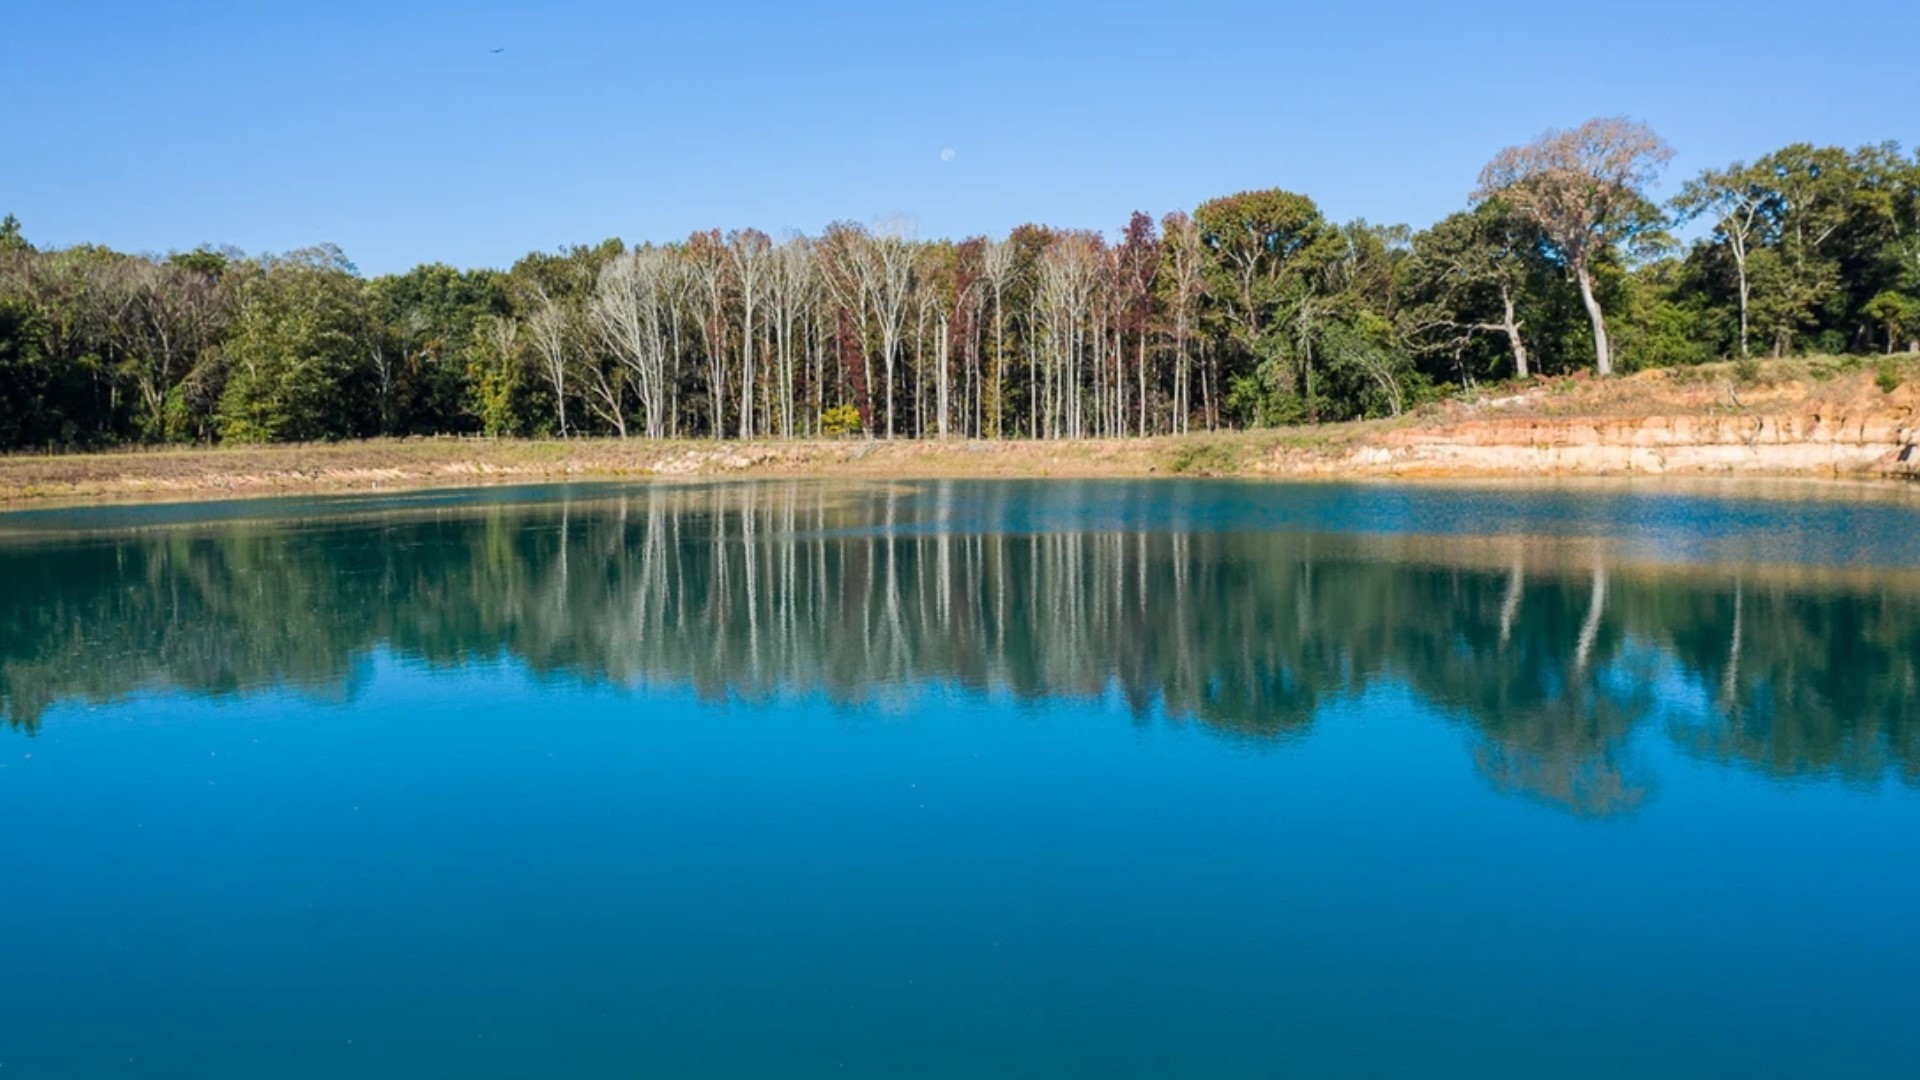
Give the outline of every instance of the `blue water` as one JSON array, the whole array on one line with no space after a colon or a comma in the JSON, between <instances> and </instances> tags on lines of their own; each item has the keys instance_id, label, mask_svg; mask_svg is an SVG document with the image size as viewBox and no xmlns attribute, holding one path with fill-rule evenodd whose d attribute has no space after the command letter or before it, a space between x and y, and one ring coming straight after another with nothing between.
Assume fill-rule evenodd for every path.
<instances>
[{"instance_id":1,"label":"blue water","mask_svg":"<svg viewBox=\"0 0 1920 1080\"><path fill-rule=\"evenodd\" d=\"M1755 502L1699 497L1234 484L976 484L519 490L473 496L0 517L0 795L7 932L0 936L0 1076L1910 1076L1920 1061L1920 688L1920 520L1901 504Z\"/></svg>"}]
</instances>

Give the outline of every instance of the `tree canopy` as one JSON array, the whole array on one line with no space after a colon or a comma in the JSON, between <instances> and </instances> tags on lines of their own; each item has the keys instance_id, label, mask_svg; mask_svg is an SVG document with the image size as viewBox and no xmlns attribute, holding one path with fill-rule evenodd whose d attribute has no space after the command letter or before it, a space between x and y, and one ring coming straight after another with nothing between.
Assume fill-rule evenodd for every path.
<instances>
[{"instance_id":1,"label":"tree canopy","mask_svg":"<svg viewBox=\"0 0 1920 1080\"><path fill-rule=\"evenodd\" d=\"M915 239L899 224L830 223L817 238L713 228L670 243L607 241L530 254L506 270L425 265L369 279L332 245L267 256L216 248L139 256L92 245L37 248L13 215L0 220L0 448L449 434L736 438L821 436L1027 438L1140 435L1389 415L1486 381L1686 364L1751 354L1920 352L1920 158L1891 143L1848 149L1799 143L1685 179L1668 205L1652 193L1672 150L1643 123L1601 118L1499 151L1483 170L1467 207L1424 229L1329 220L1310 196L1273 187L1226 195L1159 218L1137 212L1110 234L1028 223L1003 238Z\"/></svg>"}]
</instances>

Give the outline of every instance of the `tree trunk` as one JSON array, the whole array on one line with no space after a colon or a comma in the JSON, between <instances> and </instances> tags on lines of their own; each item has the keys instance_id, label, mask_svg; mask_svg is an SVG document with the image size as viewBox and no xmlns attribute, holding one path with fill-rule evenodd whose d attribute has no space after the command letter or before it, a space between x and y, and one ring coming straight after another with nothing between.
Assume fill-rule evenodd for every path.
<instances>
[{"instance_id":1,"label":"tree trunk","mask_svg":"<svg viewBox=\"0 0 1920 1080\"><path fill-rule=\"evenodd\" d=\"M1746 271L1746 259L1740 255L1736 260L1738 284L1739 314L1739 343L1740 355L1744 358L1749 356L1749 330L1750 284Z\"/></svg>"},{"instance_id":2,"label":"tree trunk","mask_svg":"<svg viewBox=\"0 0 1920 1080\"><path fill-rule=\"evenodd\" d=\"M1040 438L1040 385L1037 367L1035 336L1033 331L1029 328L1027 347L1029 375L1029 391L1028 396L1030 437L1036 439Z\"/></svg>"},{"instance_id":3,"label":"tree trunk","mask_svg":"<svg viewBox=\"0 0 1920 1080\"><path fill-rule=\"evenodd\" d=\"M1202 406L1208 431L1218 430L1219 422L1219 410L1214 392L1216 356L1203 337L1201 373Z\"/></svg>"},{"instance_id":4,"label":"tree trunk","mask_svg":"<svg viewBox=\"0 0 1920 1080\"><path fill-rule=\"evenodd\" d=\"M883 335L885 353L883 359L885 382L885 438L891 441L894 437L895 363L892 343Z\"/></svg>"},{"instance_id":5,"label":"tree trunk","mask_svg":"<svg viewBox=\"0 0 1920 1080\"><path fill-rule=\"evenodd\" d=\"M1596 373L1604 378L1612 375L1612 358L1601 307L1593 291L1590 271L1583 259L1575 263L1574 270L1583 303L1589 316L1593 331L1596 361Z\"/></svg>"},{"instance_id":6,"label":"tree trunk","mask_svg":"<svg viewBox=\"0 0 1920 1080\"><path fill-rule=\"evenodd\" d=\"M741 407L739 421L739 435L742 440L751 438L754 432L753 415L753 392L755 380L754 359L754 299L752 295L753 286L749 283L745 288L743 321L741 380Z\"/></svg>"},{"instance_id":7,"label":"tree trunk","mask_svg":"<svg viewBox=\"0 0 1920 1080\"><path fill-rule=\"evenodd\" d=\"M1302 350L1304 361L1304 384L1309 423L1317 425L1319 421L1316 398L1314 393L1313 376L1314 369L1311 338Z\"/></svg>"},{"instance_id":8,"label":"tree trunk","mask_svg":"<svg viewBox=\"0 0 1920 1080\"><path fill-rule=\"evenodd\" d=\"M1182 336L1176 328L1174 339L1173 364L1171 375L1169 415L1169 434L1179 435L1182 430L1182 412L1185 396L1184 390L1186 359L1183 350Z\"/></svg>"},{"instance_id":9,"label":"tree trunk","mask_svg":"<svg viewBox=\"0 0 1920 1080\"><path fill-rule=\"evenodd\" d=\"M1144 325L1140 332L1137 348L1137 369L1139 388L1139 436L1143 438L1148 435L1148 404L1146 354L1147 335Z\"/></svg>"},{"instance_id":10,"label":"tree trunk","mask_svg":"<svg viewBox=\"0 0 1920 1080\"><path fill-rule=\"evenodd\" d=\"M938 437L943 440L949 435L949 410L948 329L946 317L942 316L938 325L938 339L936 352L937 428Z\"/></svg>"},{"instance_id":11,"label":"tree trunk","mask_svg":"<svg viewBox=\"0 0 1920 1080\"><path fill-rule=\"evenodd\" d=\"M1003 437L1005 427L1004 423L1006 408L1002 389L1003 385L1005 364L1002 297L1001 289L995 287L995 349L993 361L992 396L996 403L994 435L995 439Z\"/></svg>"},{"instance_id":12,"label":"tree trunk","mask_svg":"<svg viewBox=\"0 0 1920 1080\"><path fill-rule=\"evenodd\" d=\"M863 422L866 429L863 435L870 440L874 437L873 371L870 352L867 347L865 331L865 313L863 308L862 314L860 349L861 353L863 381L861 391L865 407Z\"/></svg>"},{"instance_id":13,"label":"tree trunk","mask_svg":"<svg viewBox=\"0 0 1920 1080\"><path fill-rule=\"evenodd\" d=\"M1530 374L1529 356L1521 332L1521 328L1516 316L1516 309L1510 286L1502 281L1501 290L1504 317L1503 329L1508 339L1514 360L1516 378L1522 380L1529 378Z\"/></svg>"}]
</instances>

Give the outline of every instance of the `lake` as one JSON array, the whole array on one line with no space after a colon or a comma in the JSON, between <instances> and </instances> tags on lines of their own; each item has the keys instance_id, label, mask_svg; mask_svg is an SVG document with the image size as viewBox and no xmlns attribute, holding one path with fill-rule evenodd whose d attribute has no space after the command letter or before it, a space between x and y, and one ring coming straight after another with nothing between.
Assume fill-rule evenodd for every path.
<instances>
[{"instance_id":1,"label":"lake","mask_svg":"<svg viewBox=\"0 0 1920 1080\"><path fill-rule=\"evenodd\" d=\"M1907 497L1779 499L1713 489L988 481L574 486L0 514L1 1077L681 1076L1914 1076L1920 1067L1920 509Z\"/></svg>"}]
</instances>

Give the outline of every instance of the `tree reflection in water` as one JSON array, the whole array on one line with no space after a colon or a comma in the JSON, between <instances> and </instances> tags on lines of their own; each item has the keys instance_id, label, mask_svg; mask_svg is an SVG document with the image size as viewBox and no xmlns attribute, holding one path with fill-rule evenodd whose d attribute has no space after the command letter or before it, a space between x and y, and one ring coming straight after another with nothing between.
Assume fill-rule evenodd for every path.
<instances>
[{"instance_id":1,"label":"tree reflection in water","mask_svg":"<svg viewBox=\"0 0 1920 1080\"><path fill-rule=\"evenodd\" d=\"M224 696L283 686L349 699L357 660L376 647L439 667L507 656L539 675L624 685L680 685L711 701L819 693L844 704L871 701L934 683L1003 692L1030 703L1119 693L1138 715L1198 723L1233 739L1272 740L1307 731L1326 703L1396 682L1470 731L1477 768L1493 783L1592 816L1633 810L1648 790L1630 755L1636 732L1657 727L1690 753L1777 776L1920 782L1915 716L1920 606L1907 575L1647 566L1610 561L1603 547L1565 542L1216 530L1033 531L1022 503L975 485L968 522L945 526L947 485L870 490L801 483L642 488L599 498L228 522L0 546L0 712L30 733L50 706L65 700L109 701L154 688Z\"/></svg>"}]
</instances>

